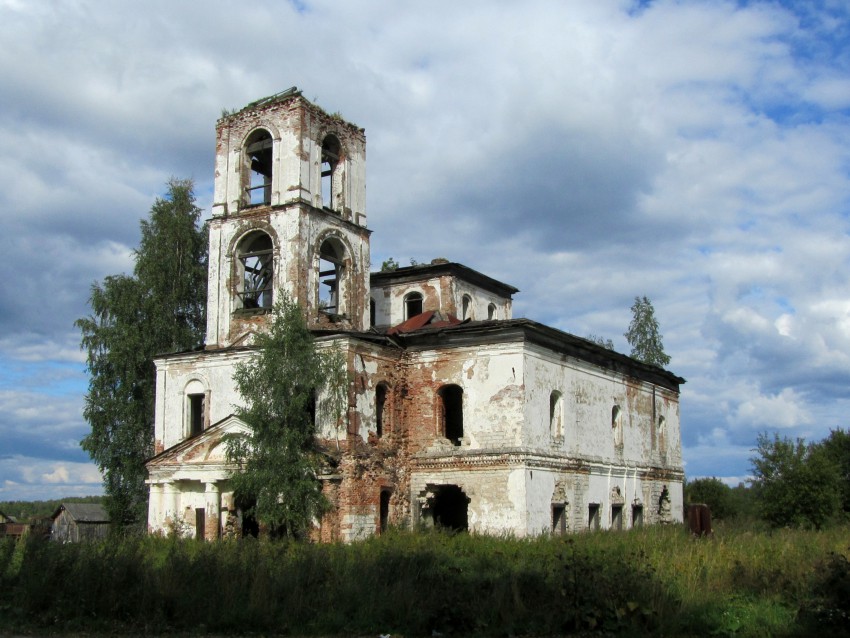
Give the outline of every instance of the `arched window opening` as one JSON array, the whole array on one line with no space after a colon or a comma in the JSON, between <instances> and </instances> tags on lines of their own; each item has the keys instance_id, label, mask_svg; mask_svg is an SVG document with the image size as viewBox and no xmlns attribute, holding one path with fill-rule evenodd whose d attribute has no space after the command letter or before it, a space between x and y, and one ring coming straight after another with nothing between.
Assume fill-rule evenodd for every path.
<instances>
[{"instance_id":1,"label":"arched window opening","mask_svg":"<svg viewBox=\"0 0 850 638\"><path fill-rule=\"evenodd\" d=\"M321 174L322 204L324 208L336 210L336 206L334 206L333 199L335 192L338 188L336 170L340 160L340 144L337 138L332 135L328 135L324 140L322 145L321 164Z\"/></svg>"},{"instance_id":2,"label":"arched window opening","mask_svg":"<svg viewBox=\"0 0 850 638\"><path fill-rule=\"evenodd\" d=\"M564 435L563 428L562 399L562 394L558 391L552 391L550 395L549 409L550 429L550 435L553 440L562 440Z\"/></svg>"},{"instance_id":3,"label":"arched window opening","mask_svg":"<svg viewBox=\"0 0 850 638\"><path fill-rule=\"evenodd\" d=\"M386 403L388 387L385 383L380 383L376 386L375 395L376 432L377 437L382 437L384 432L384 415Z\"/></svg>"},{"instance_id":4,"label":"arched window opening","mask_svg":"<svg viewBox=\"0 0 850 638\"><path fill-rule=\"evenodd\" d=\"M418 292L411 292L404 297L405 313L405 320L415 317L423 312L423 295Z\"/></svg>"},{"instance_id":5,"label":"arched window opening","mask_svg":"<svg viewBox=\"0 0 850 638\"><path fill-rule=\"evenodd\" d=\"M369 306L370 314L370 327L374 327L376 324L376 303L374 299L370 298Z\"/></svg>"},{"instance_id":6,"label":"arched window opening","mask_svg":"<svg viewBox=\"0 0 850 638\"><path fill-rule=\"evenodd\" d=\"M492 320L496 319L496 308L495 304L492 303L488 305L488 320Z\"/></svg>"},{"instance_id":7,"label":"arched window opening","mask_svg":"<svg viewBox=\"0 0 850 638\"><path fill-rule=\"evenodd\" d=\"M203 431L204 427L205 399L205 394L190 394L188 397L190 436L195 436L199 434Z\"/></svg>"},{"instance_id":8,"label":"arched window opening","mask_svg":"<svg viewBox=\"0 0 850 638\"><path fill-rule=\"evenodd\" d=\"M666 417L662 415L658 416L657 431L655 434L656 444L657 449L662 453L662 455L666 454L666 446L667 440L666 431L667 427L666 422Z\"/></svg>"},{"instance_id":9,"label":"arched window opening","mask_svg":"<svg viewBox=\"0 0 850 638\"><path fill-rule=\"evenodd\" d=\"M184 436L192 437L201 434L208 426L208 411L207 407L208 399L208 392L206 391L204 383L196 378L188 383L184 390L185 401L184 416Z\"/></svg>"},{"instance_id":10,"label":"arched window opening","mask_svg":"<svg viewBox=\"0 0 850 638\"><path fill-rule=\"evenodd\" d=\"M239 268L241 272L238 295L241 302L241 307L247 309L272 308L273 272L273 249L271 237L264 232L258 231L247 235L239 244L238 255Z\"/></svg>"},{"instance_id":11,"label":"arched window opening","mask_svg":"<svg viewBox=\"0 0 850 638\"><path fill-rule=\"evenodd\" d=\"M454 446L460 446L464 435L463 422L463 391L461 387L456 385L446 385L439 389L441 427L442 433Z\"/></svg>"},{"instance_id":12,"label":"arched window opening","mask_svg":"<svg viewBox=\"0 0 850 638\"><path fill-rule=\"evenodd\" d=\"M612 424L611 422L615 446L623 446L623 440L622 411L620 405L614 405L612 409Z\"/></svg>"},{"instance_id":13,"label":"arched window opening","mask_svg":"<svg viewBox=\"0 0 850 638\"><path fill-rule=\"evenodd\" d=\"M341 242L333 238L329 238L322 243L319 256L319 310L327 314L343 314L344 310L342 306L343 295L344 273L345 268L344 263L345 250Z\"/></svg>"},{"instance_id":14,"label":"arched window opening","mask_svg":"<svg viewBox=\"0 0 850 638\"><path fill-rule=\"evenodd\" d=\"M470 295L464 295L462 299L462 320L471 319L472 305L472 301Z\"/></svg>"},{"instance_id":15,"label":"arched window opening","mask_svg":"<svg viewBox=\"0 0 850 638\"><path fill-rule=\"evenodd\" d=\"M256 131L249 136L245 148L245 161L247 174L244 180L245 184L245 205L250 206L267 205L271 203L273 155L273 139L269 132L261 129Z\"/></svg>"}]
</instances>

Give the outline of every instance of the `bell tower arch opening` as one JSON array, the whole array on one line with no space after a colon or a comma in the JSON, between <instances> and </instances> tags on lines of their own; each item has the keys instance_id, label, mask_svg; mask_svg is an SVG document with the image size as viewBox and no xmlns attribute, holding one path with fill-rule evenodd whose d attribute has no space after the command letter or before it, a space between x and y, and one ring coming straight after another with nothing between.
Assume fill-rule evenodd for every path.
<instances>
[{"instance_id":1,"label":"bell tower arch opening","mask_svg":"<svg viewBox=\"0 0 850 638\"><path fill-rule=\"evenodd\" d=\"M347 288L346 249L341 240L335 237L329 237L322 242L319 251L319 277L318 306L320 312L331 315L344 315L346 310L345 303Z\"/></svg>"},{"instance_id":2,"label":"bell tower arch opening","mask_svg":"<svg viewBox=\"0 0 850 638\"><path fill-rule=\"evenodd\" d=\"M321 151L321 199L323 208L339 212L338 201L341 197L341 146L337 136L330 134L323 139Z\"/></svg>"},{"instance_id":3,"label":"bell tower arch opening","mask_svg":"<svg viewBox=\"0 0 850 638\"><path fill-rule=\"evenodd\" d=\"M245 310L270 309L273 303L273 286L274 276L273 253L273 245L271 237L263 231L257 230L249 233L240 240L237 247L236 263L237 273L236 277L238 302L237 307Z\"/></svg>"},{"instance_id":4,"label":"bell tower arch opening","mask_svg":"<svg viewBox=\"0 0 850 638\"><path fill-rule=\"evenodd\" d=\"M210 249L206 346L213 348L233 344L264 325L263 315L270 311L280 291L284 291L305 310L308 325L313 329L333 325L336 330L368 330L370 318L369 296L370 231L366 225L365 130L305 99L296 87L256 101L235 112L224 114L217 124L215 183L209 233Z\"/></svg>"},{"instance_id":5,"label":"bell tower arch opening","mask_svg":"<svg viewBox=\"0 0 850 638\"><path fill-rule=\"evenodd\" d=\"M242 179L244 191L243 206L248 207L271 205L273 167L273 137L266 129L257 129L249 135L246 141L243 154L243 174Z\"/></svg>"}]
</instances>

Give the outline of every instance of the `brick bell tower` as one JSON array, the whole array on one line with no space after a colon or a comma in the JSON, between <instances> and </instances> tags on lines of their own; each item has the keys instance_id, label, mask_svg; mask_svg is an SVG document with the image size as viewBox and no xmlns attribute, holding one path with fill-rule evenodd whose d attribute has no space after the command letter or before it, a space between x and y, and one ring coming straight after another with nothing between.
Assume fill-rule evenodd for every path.
<instances>
[{"instance_id":1,"label":"brick bell tower","mask_svg":"<svg viewBox=\"0 0 850 638\"><path fill-rule=\"evenodd\" d=\"M206 349L215 349L239 344L252 332L262 328L277 297L284 292L303 307L309 328L362 331L369 328L369 303L370 231L366 228L365 189L365 131L307 101L295 87L252 103L237 112L225 115L218 121L213 212L209 227L209 272Z\"/></svg>"}]
</instances>

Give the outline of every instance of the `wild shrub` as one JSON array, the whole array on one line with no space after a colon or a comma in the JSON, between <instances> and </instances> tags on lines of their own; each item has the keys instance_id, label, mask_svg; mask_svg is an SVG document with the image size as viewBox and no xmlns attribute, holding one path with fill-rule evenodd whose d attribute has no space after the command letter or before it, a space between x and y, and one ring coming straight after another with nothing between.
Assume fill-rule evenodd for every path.
<instances>
[{"instance_id":1,"label":"wild shrub","mask_svg":"<svg viewBox=\"0 0 850 638\"><path fill-rule=\"evenodd\" d=\"M406 635L558 635L571 633L758 636L791 634L802 627L840 627L833 620L847 617L846 527L824 531L780 530L767 533L719 525L713 539L693 539L681 525L559 537L499 538L469 534L391 532L356 543L320 545L290 540L226 540L214 543L159 537L130 538L68 546L32 538L13 547L0 542L0 610L10 629L116 632L329 635L401 634Z\"/></svg>"}]
</instances>

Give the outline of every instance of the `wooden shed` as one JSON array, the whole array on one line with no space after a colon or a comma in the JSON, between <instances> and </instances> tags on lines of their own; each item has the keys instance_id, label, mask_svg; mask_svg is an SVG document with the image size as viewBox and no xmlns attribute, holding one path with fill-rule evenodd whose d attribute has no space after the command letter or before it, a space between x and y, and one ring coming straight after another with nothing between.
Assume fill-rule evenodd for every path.
<instances>
[{"instance_id":1,"label":"wooden shed","mask_svg":"<svg viewBox=\"0 0 850 638\"><path fill-rule=\"evenodd\" d=\"M108 535L110 522L107 513L101 505L85 503L62 503L52 517L51 539L61 542L77 542L103 539Z\"/></svg>"},{"instance_id":2,"label":"wooden shed","mask_svg":"<svg viewBox=\"0 0 850 638\"><path fill-rule=\"evenodd\" d=\"M29 528L28 524L18 522L16 518L0 512L0 538L6 537L19 538L26 534Z\"/></svg>"}]
</instances>

